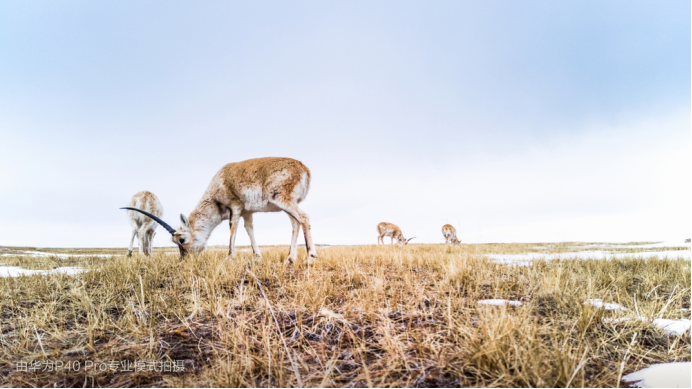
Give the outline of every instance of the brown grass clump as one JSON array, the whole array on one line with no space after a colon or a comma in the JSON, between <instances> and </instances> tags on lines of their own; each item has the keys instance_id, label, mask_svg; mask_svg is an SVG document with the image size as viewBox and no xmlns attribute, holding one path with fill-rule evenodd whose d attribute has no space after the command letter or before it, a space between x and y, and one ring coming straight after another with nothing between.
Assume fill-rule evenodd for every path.
<instances>
[{"instance_id":1,"label":"brown grass clump","mask_svg":"<svg viewBox=\"0 0 692 389\"><path fill-rule=\"evenodd\" d=\"M690 295L690 261L645 259L537 261L532 267L516 267L494 264L483 253L517 253L531 251L531 245L435 245L330 247L321 249L315 265L308 267L303 259L290 268L283 265L288 247L265 248L261 261L243 251L234 261L214 250L182 260L177 256L156 251L152 257L72 258L3 257L3 263L28 267L85 266L92 271L73 276L59 275L0 278L4 295L0 302L0 382L5 386L242 386L404 386L427 387L450 386L594 386L617 387L621 376L654 363L690 360L690 334L670 337L644 321L602 321L610 316L689 317ZM99 370L83 368L88 360L94 364L127 361L181 361L184 372ZM59 361L64 365L79 361L81 368L76 371L18 371L18 362ZM612 313L582 305L590 297L627 306L628 312ZM480 306L477 300L496 298L520 300L523 306Z\"/></svg>"}]
</instances>

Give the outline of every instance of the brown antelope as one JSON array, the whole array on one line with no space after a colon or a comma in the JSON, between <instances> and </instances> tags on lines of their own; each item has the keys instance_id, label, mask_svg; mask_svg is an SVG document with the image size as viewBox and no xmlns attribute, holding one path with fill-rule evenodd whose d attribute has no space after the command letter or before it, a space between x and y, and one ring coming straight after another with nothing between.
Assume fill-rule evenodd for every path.
<instances>
[{"instance_id":1,"label":"brown antelope","mask_svg":"<svg viewBox=\"0 0 692 389\"><path fill-rule=\"evenodd\" d=\"M398 244L403 247L405 245L414 238L411 238L407 240L404 237L400 228L394 224L385 222L382 222L377 225L378 233L379 233L378 240L378 244L384 244L383 238L387 236L390 237L390 244L394 244L393 243L396 238Z\"/></svg>"},{"instance_id":2,"label":"brown antelope","mask_svg":"<svg viewBox=\"0 0 692 389\"><path fill-rule=\"evenodd\" d=\"M442 233L445 239L445 244L459 245L461 241L457 238L456 234L456 230L453 226L449 224L445 224L442 228Z\"/></svg>"},{"instance_id":3,"label":"brown antelope","mask_svg":"<svg viewBox=\"0 0 692 389\"><path fill-rule=\"evenodd\" d=\"M211 232L224 220L230 220L230 233L229 256L233 257L235 253L235 239L240 217L244 219L244 225L250 239L254 255L262 257L254 236L252 216L254 212L276 212L283 211L288 214L292 224L292 236L290 250L286 262L291 263L297 259L297 240L301 226L304 234L308 256L308 263L312 263L317 256L312 240L308 215L297 206L307 196L310 182L310 170L299 161L288 158L267 157L227 164L219 170L212 180L195 209L186 217L181 214L182 226L176 231L160 219L155 218L172 236L173 242L177 244L183 257L189 253L198 254L204 250ZM127 208L147 214L140 209Z\"/></svg>"},{"instance_id":4,"label":"brown antelope","mask_svg":"<svg viewBox=\"0 0 692 389\"><path fill-rule=\"evenodd\" d=\"M157 226L156 222L151 218L136 212L128 211L128 216L132 229L132 236L128 251L128 256L132 256L133 247L135 236L138 236L139 249L139 253L145 255L150 256L152 249L152 242ZM130 201L128 206L143 210L160 218L163 213L163 208L157 197L153 193L146 191L142 191L135 194Z\"/></svg>"}]
</instances>

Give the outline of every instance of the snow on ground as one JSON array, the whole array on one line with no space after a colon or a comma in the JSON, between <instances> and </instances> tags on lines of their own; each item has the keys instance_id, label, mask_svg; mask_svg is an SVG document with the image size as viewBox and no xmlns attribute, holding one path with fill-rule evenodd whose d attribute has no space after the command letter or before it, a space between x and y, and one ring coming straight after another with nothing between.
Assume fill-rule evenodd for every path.
<instances>
[{"instance_id":1,"label":"snow on ground","mask_svg":"<svg viewBox=\"0 0 692 389\"><path fill-rule=\"evenodd\" d=\"M21 256L44 257L57 257L61 258L76 257L111 257L114 255L108 254L74 254L58 253L54 253L35 251L20 251L22 252L10 253L2 254L2 256Z\"/></svg>"},{"instance_id":2,"label":"snow on ground","mask_svg":"<svg viewBox=\"0 0 692 389\"><path fill-rule=\"evenodd\" d=\"M631 245L619 246L625 248L651 248L674 247L685 247L692 248L692 243L686 242L676 242L669 241L665 242L659 242L651 244L641 245Z\"/></svg>"},{"instance_id":3,"label":"snow on ground","mask_svg":"<svg viewBox=\"0 0 692 389\"><path fill-rule=\"evenodd\" d=\"M626 308L616 303L605 303L600 299L589 299L584 302L585 305L590 305L598 308L602 308L606 310L627 310Z\"/></svg>"},{"instance_id":4,"label":"snow on ground","mask_svg":"<svg viewBox=\"0 0 692 389\"><path fill-rule=\"evenodd\" d=\"M36 270L24 269L20 267L14 266L0 266L0 277L17 277L25 275L40 275L55 274L59 273L68 275L72 275L84 272L85 269L77 267L63 267L57 268L50 270Z\"/></svg>"},{"instance_id":5,"label":"snow on ground","mask_svg":"<svg viewBox=\"0 0 692 389\"><path fill-rule=\"evenodd\" d=\"M598 250L600 251L591 251L573 252L549 254L543 253L509 254L486 254L487 258L493 258L495 263L522 266L530 266L534 260L541 259L547 260L560 259L602 259L625 258L652 258L657 257L661 259L683 259L690 260L692 257L692 252L688 250L676 250L648 252L624 253L613 253Z\"/></svg>"},{"instance_id":6,"label":"snow on ground","mask_svg":"<svg viewBox=\"0 0 692 389\"><path fill-rule=\"evenodd\" d=\"M673 320L671 319L654 319L652 322L653 325L661 329L668 335L682 335L691 328L692 321L688 319Z\"/></svg>"},{"instance_id":7,"label":"snow on ground","mask_svg":"<svg viewBox=\"0 0 692 389\"><path fill-rule=\"evenodd\" d=\"M522 302L518 301L509 300L501 299L490 299L486 300L479 300L478 303L480 305L494 305L498 306L508 304L514 306L519 306L523 305Z\"/></svg>"},{"instance_id":8,"label":"snow on ground","mask_svg":"<svg viewBox=\"0 0 692 389\"><path fill-rule=\"evenodd\" d=\"M625 248L629 249L644 248L649 248L682 247L688 247L692 248L692 243L683 242L679 241L666 241L662 242L657 242L650 244L623 244L603 243L586 245L578 246L573 247L587 247L604 248L621 249Z\"/></svg>"},{"instance_id":9,"label":"snow on ground","mask_svg":"<svg viewBox=\"0 0 692 389\"><path fill-rule=\"evenodd\" d=\"M638 316L634 318L629 317L613 318L602 318L604 323L617 323L632 320L639 320L648 322L661 329L669 336L674 335L682 335L691 328L692 321L688 319L682 319L678 320L672 319L652 319L642 316ZM616 303L605 303L600 299L589 299L584 302L585 305L589 305L607 310L613 310L626 311L628 309Z\"/></svg>"},{"instance_id":10,"label":"snow on ground","mask_svg":"<svg viewBox=\"0 0 692 389\"><path fill-rule=\"evenodd\" d=\"M674 362L670 363L656 364L649 367L627 375L623 377L623 381L630 382L632 387L651 388L691 388L691 362Z\"/></svg>"},{"instance_id":11,"label":"snow on ground","mask_svg":"<svg viewBox=\"0 0 692 389\"><path fill-rule=\"evenodd\" d=\"M660 248L673 248L686 247L692 249L692 243L677 241L665 241L663 242L657 242L649 244L628 244L606 243L582 244L569 244L564 248L580 249L584 249L588 248L593 249L611 250L622 249L637 249ZM545 250L554 249L555 247L549 244L544 246L533 246L532 249L541 250Z\"/></svg>"},{"instance_id":12,"label":"snow on ground","mask_svg":"<svg viewBox=\"0 0 692 389\"><path fill-rule=\"evenodd\" d=\"M690 330L692 321L688 319L681 319L677 320L673 319L652 319L642 316L638 316L638 317L602 318L603 323L619 323L634 320L639 320L647 322L664 331L667 336L671 336L675 335L679 336Z\"/></svg>"}]
</instances>

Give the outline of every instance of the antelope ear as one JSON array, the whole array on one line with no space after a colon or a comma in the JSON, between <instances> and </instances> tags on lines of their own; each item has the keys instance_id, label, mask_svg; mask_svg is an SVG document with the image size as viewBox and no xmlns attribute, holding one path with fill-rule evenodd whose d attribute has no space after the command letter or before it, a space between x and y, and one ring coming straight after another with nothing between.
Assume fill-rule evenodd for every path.
<instances>
[{"instance_id":1,"label":"antelope ear","mask_svg":"<svg viewBox=\"0 0 692 389\"><path fill-rule=\"evenodd\" d=\"M182 214L181 213L180 218L182 223L185 227L190 228L190 225L188 219Z\"/></svg>"}]
</instances>

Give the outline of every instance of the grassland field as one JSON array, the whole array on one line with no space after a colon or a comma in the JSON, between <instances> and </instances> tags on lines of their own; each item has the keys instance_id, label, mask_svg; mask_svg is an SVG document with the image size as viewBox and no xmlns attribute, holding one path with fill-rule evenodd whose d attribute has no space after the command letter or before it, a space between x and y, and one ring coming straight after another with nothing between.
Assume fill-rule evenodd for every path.
<instances>
[{"instance_id":1,"label":"grassland field","mask_svg":"<svg viewBox=\"0 0 692 389\"><path fill-rule=\"evenodd\" d=\"M146 387L181 386L476 387L625 387L621 376L656 363L691 360L690 332L675 337L636 317L690 319L690 260L627 257L607 260L573 259L536 260L529 266L510 266L496 263L484 254L559 253L592 249L593 243L526 244L463 244L458 247L432 244L349 246L318 246L318 260L308 267L304 249L299 249L299 260L291 266L284 265L289 246L264 246L261 260L244 250L231 260L224 247L213 247L198 256L180 258L175 248L156 248L152 257L125 256L126 249L49 249L0 247L0 264L28 269L49 269L71 266L87 269L82 273L0 277L0 385L25 387L62 386ZM110 361L165 361L179 363L179 371L124 371ZM606 311L583 303L594 298L623 305L627 310ZM52 371L23 371L17 367L32 361L52 362ZM507 299L522 302L522 306L477 304L484 299ZM643 251L632 243L608 249L622 254ZM80 369L56 369L58 360L62 367L80 365ZM85 369L86 362L108 369ZM26 252L41 252L43 256L30 256Z\"/></svg>"}]
</instances>

